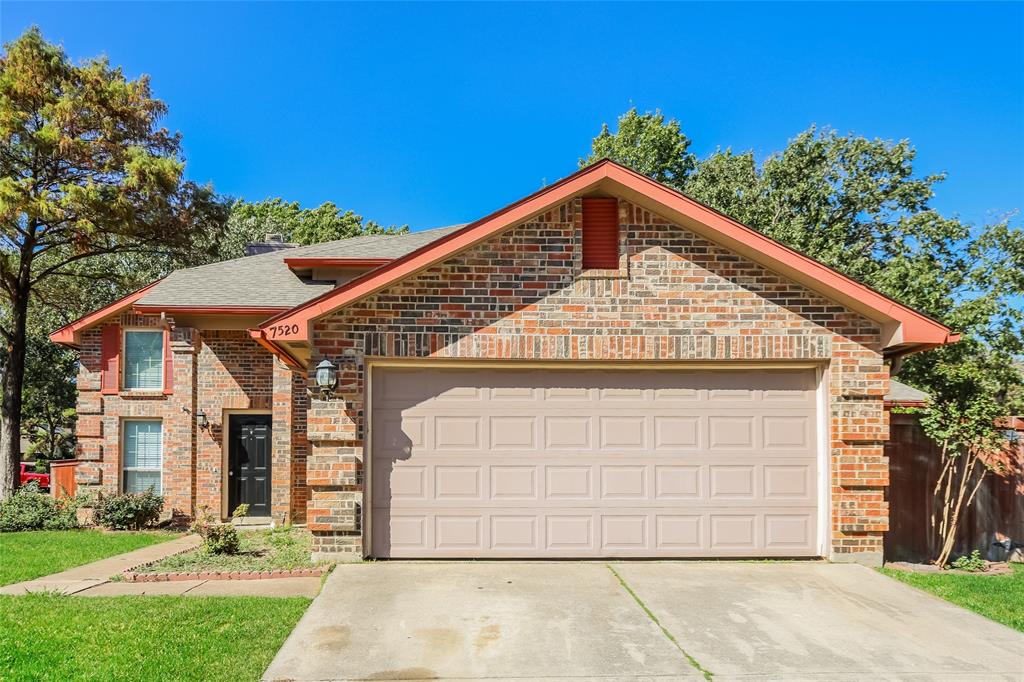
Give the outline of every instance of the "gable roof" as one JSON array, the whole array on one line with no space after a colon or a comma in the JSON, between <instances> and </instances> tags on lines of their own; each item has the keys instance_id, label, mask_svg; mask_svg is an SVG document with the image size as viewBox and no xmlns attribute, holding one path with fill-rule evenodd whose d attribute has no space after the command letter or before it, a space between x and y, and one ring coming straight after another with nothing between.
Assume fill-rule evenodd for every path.
<instances>
[{"instance_id":1,"label":"gable roof","mask_svg":"<svg viewBox=\"0 0 1024 682\"><path fill-rule=\"evenodd\" d=\"M331 290L336 284L332 281L317 281L299 277L286 262L295 259L343 259L351 261L354 267L371 267L400 257L463 226L455 225L399 235L370 235L275 251L179 270L58 329L50 335L50 341L75 347L82 331L129 308L137 307L154 311L208 310L226 314L234 313L273 315Z\"/></svg>"},{"instance_id":2,"label":"gable roof","mask_svg":"<svg viewBox=\"0 0 1024 682\"><path fill-rule=\"evenodd\" d=\"M607 191L664 217L858 312L882 325L885 346L891 353L898 354L955 341L960 337L942 324L737 221L674 190L605 158L531 195L481 219L449 233L395 260L305 302L268 320L251 332L254 337L268 340L271 344L308 342L311 322L448 258L573 197L598 190Z\"/></svg>"}]
</instances>

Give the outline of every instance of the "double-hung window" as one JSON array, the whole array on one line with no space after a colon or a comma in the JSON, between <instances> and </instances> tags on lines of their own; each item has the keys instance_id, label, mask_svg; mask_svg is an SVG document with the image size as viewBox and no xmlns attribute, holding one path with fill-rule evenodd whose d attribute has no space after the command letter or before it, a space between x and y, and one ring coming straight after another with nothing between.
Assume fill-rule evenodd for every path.
<instances>
[{"instance_id":1,"label":"double-hung window","mask_svg":"<svg viewBox=\"0 0 1024 682\"><path fill-rule=\"evenodd\" d=\"M163 390L164 372L164 334L162 330L146 331L129 330L124 332L124 368L123 387L127 390Z\"/></svg>"},{"instance_id":2,"label":"double-hung window","mask_svg":"<svg viewBox=\"0 0 1024 682\"><path fill-rule=\"evenodd\" d=\"M140 493L152 488L155 493L162 494L162 423L158 420L128 420L123 423L123 492Z\"/></svg>"}]
</instances>

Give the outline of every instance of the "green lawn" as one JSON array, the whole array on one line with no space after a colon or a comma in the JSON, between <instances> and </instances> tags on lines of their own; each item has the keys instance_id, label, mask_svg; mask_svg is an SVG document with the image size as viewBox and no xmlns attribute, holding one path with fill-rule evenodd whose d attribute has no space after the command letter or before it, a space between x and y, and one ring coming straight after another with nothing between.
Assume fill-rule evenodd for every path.
<instances>
[{"instance_id":1,"label":"green lawn","mask_svg":"<svg viewBox=\"0 0 1024 682\"><path fill-rule=\"evenodd\" d=\"M40 531L0 533L0 585L15 583L43 576L175 538L180 535L164 532L105 532L94 530L72 530L68 531Z\"/></svg>"},{"instance_id":2,"label":"green lawn","mask_svg":"<svg viewBox=\"0 0 1024 682\"><path fill-rule=\"evenodd\" d=\"M257 680L309 604L308 598L169 597L68 597L38 594L0 599L0 680L67 680L224 681Z\"/></svg>"},{"instance_id":3,"label":"green lawn","mask_svg":"<svg viewBox=\"0 0 1024 682\"><path fill-rule=\"evenodd\" d=\"M155 564L138 569L144 572L254 571L266 571L310 568L316 565L310 561L312 549L312 536L310 532L302 528L283 527L266 530L243 530L239 532L239 552L232 555L210 553L202 546L192 551L168 557Z\"/></svg>"},{"instance_id":4,"label":"green lawn","mask_svg":"<svg viewBox=\"0 0 1024 682\"><path fill-rule=\"evenodd\" d=\"M1013 564L1014 574L1001 576L990 576L963 574L930 574L912 573L891 569L880 569L885 575L923 590L1020 631L1024 633L1024 565Z\"/></svg>"}]
</instances>

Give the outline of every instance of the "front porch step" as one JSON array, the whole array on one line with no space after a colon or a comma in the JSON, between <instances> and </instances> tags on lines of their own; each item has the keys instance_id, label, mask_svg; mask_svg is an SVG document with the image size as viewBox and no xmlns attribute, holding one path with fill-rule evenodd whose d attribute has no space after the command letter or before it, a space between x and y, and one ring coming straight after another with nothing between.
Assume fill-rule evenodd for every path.
<instances>
[{"instance_id":1,"label":"front porch step","mask_svg":"<svg viewBox=\"0 0 1024 682\"><path fill-rule=\"evenodd\" d=\"M235 527L256 528L271 528L275 526L272 517L253 517L247 516L240 518L234 518L230 521Z\"/></svg>"}]
</instances>

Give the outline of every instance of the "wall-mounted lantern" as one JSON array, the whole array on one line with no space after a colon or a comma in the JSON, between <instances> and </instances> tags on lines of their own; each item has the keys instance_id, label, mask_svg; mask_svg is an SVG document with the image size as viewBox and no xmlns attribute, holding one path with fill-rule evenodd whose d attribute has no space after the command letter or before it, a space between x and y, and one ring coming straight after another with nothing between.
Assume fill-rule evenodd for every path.
<instances>
[{"instance_id":1,"label":"wall-mounted lantern","mask_svg":"<svg viewBox=\"0 0 1024 682\"><path fill-rule=\"evenodd\" d=\"M320 392L323 399L329 399L332 395L338 380L338 372L336 367L329 360L325 359L319 363L315 369L315 383Z\"/></svg>"},{"instance_id":2,"label":"wall-mounted lantern","mask_svg":"<svg viewBox=\"0 0 1024 682\"><path fill-rule=\"evenodd\" d=\"M209 426L209 422L206 413L201 408L195 415L197 427L201 430L205 430Z\"/></svg>"}]
</instances>

